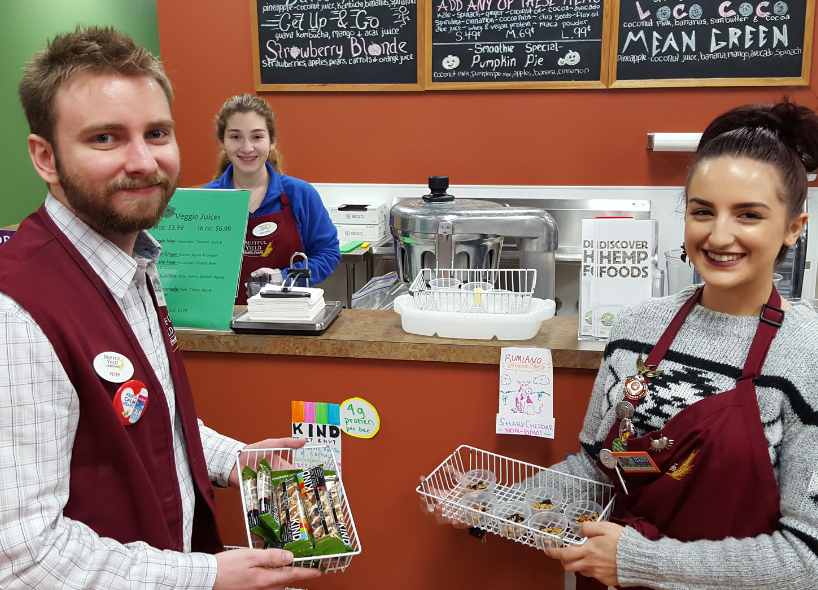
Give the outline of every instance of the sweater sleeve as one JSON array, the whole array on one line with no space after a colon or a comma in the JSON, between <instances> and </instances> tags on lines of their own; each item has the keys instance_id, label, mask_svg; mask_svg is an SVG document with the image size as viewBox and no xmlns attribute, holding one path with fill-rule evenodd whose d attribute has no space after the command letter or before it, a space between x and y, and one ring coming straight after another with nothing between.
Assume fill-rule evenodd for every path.
<instances>
[{"instance_id":1,"label":"sweater sleeve","mask_svg":"<svg viewBox=\"0 0 818 590\"><path fill-rule=\"evenodd\" d=\"M317 190L307 182L291 179L297 182L297 190L293 196L293 213L298 225L304 251L308 258L308 262L311 272L310 285L321 283L334 272L341 258L336 228L333 224ZM294 266L302 268L304 262L297 262Z\"/></svg>"}]
</instances>

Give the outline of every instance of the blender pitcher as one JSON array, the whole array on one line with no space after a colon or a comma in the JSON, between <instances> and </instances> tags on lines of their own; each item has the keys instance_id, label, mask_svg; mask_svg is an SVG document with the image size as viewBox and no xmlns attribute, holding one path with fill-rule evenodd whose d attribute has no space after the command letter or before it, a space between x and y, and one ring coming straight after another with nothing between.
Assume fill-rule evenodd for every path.
<instances>
[{"instance_id":1,"label":"blender pitcher","mask_svg":"<svg viewBox=\"0 0 818 590\"><path fill-rule=\"evenodd\" d=\"M677 293L685 288L694 284L694 267L681 259L683 252L681 248L664 252L666 263L666 295L672 295Z\"/></svg>"}]
</instances>

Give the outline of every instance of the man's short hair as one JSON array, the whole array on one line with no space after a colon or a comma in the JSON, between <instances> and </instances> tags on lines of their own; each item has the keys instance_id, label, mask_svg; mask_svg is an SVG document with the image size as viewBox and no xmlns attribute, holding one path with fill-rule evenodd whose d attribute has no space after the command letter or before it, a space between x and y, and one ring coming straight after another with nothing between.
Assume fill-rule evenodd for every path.
<instances>
[{"instance_id":1,"label":"man's short hair","mask_svg":"<svg viewBox=\"0 0 818 590\"><path fill-rule=\"evenodd\" d=\"M78 26L75 31L57 36L26 65L24 76L19 87L19 96L32 133L43 137L53 145L56 120L54 104L57 93L61 85L73 77L87 72L106 74L111 73L126 76L151 77L157 81L171 105L173 100L172 87L159 59L154 56L144 47L135 43L130 37L110 27Z\"/></svg>"}]
</instances>

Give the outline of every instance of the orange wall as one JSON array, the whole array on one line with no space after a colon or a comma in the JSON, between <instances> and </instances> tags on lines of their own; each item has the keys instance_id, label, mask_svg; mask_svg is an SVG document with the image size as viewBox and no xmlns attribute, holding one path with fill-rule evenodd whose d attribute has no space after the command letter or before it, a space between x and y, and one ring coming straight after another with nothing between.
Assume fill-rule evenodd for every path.
<instances>
[{"instance_id":1,"label":"orange wall","mask_svg":"<svg viewBox=\"0 0 818 590\"><path fill-rule=\"evenodd\" d=\"M483 544L463 530L437 525L432 518L421 516L415 491L420 474L427 474L459 446L465 444L546 467L579 450L578 435L584 417L596 371L555 369L554 381L555 440L493 434L497 404L498 365L473 365L449 363L185 352L184 357L199 416L210 428L248 443L290 432L290 401L297 400L339 403L357 395L373 403L381 418L381 430L371 440L342 436L344 484L363 550L342 575L332 574L308 586L315 589L402 590L457 588L562 588L563 573L560 565L533 548L489 534ZM225 544L247 544L238 490L216 490L217 515Z\"/></svg>"},{"instance_id":2,"label":"orange wall","mask_svg":"<svg viewBox=\"0 0 818 590\"><path fill-rule=\"evenodd\" d=\"M682 185L687 154L652 154L645 150L646 132L700 132L714 116L735 105L779 99L785 89L663 89L647 90L390 92L333 93L329 92L263 93L279 116L279 146L284 155L287 173L314 182L377 183L424 183L429 174L448 174L454 184L571 185ZM250 0L158 0L161 54L178 93L174 109L183 161L183 184L192 185L210 180L217 150L212 120L225 99L240 92L253 92ZM791 92L796 100L814 108L818 107L816 68L818 43L813 46L812 86Z\"/></svg>"}]
</instances>

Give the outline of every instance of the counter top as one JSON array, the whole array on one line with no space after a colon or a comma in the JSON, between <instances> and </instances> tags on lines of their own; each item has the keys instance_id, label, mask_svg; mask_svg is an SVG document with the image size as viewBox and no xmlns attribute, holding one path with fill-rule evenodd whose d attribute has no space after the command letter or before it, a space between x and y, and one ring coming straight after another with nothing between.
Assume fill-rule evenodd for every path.
<instances>
[{"instance_id":1,"label":"counter top","mask_svg":"<svg viewBox=\"0 0 818 590\"><path fill-rule=\"evenodd\" d=\"M419 336L402 331L400 315L391 311L359 310L345 309L322 336L239 335L229 331L199 330L179 328L176 332L182 351L358 358L484 364L499 364L501 348L510 346L545 348L551 349L554 367L563 368L597 369L601 361L605 342L577 341L577 317L556 316L544 322L539 333L533 339L524 341L472 340Z\"/></svg>"}]
</instances>

